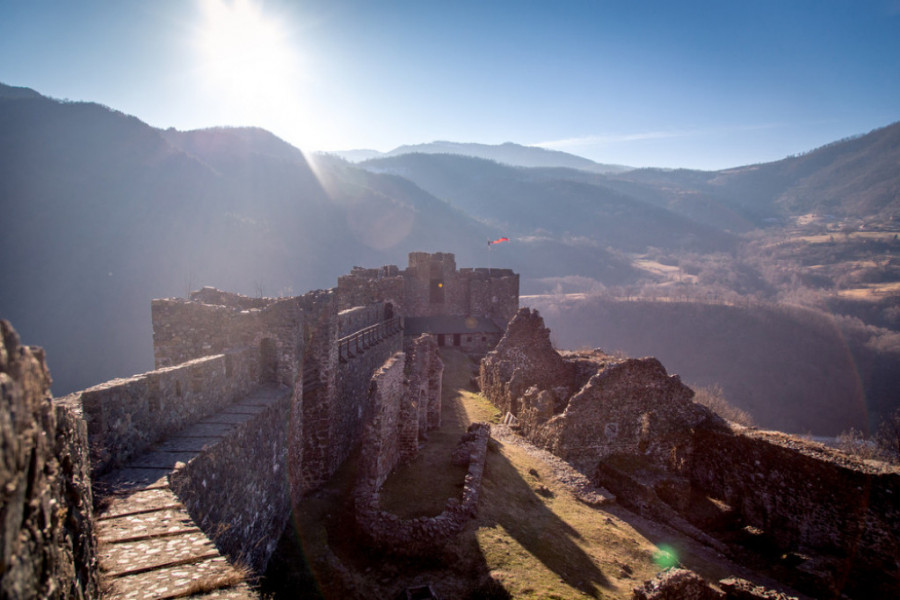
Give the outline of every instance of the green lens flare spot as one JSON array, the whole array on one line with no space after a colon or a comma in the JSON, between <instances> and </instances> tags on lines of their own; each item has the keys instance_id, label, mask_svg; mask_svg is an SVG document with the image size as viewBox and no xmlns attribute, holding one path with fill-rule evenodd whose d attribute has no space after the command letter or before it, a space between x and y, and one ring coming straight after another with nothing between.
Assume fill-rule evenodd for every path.
<instances>
[{"instance_id":1,"label":"green lens flare spot","mask_svg":"<svg viewBox=\"0 0 900 600\"><path fill-rule=\"evenodd\" d=\"M669 569L677 565L679 561L676 550L671 546L663 544L659 546L654 556L654 563L661 569Z\"/></svg>"}]
</instances>

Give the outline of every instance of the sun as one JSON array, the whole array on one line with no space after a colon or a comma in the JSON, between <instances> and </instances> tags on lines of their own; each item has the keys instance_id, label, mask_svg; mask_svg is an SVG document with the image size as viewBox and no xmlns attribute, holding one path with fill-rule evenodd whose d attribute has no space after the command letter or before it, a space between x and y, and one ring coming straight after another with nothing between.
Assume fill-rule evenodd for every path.
<instances>
[{"instance_id":1,"label":"sun","mask_svg":"<svg viewBox=\"0 0 900 600\"><path fill-rule=\"evenodd\" d=\"M221 102L229 103L244 113L256 113L261 116L292 98L296 94L298 82L302 75L298 53L283 20L265 13L262 4L249 0L201 0L201 21L195 33L194 41L197 51L201 78Z\"/></svg>"}]
</instances>

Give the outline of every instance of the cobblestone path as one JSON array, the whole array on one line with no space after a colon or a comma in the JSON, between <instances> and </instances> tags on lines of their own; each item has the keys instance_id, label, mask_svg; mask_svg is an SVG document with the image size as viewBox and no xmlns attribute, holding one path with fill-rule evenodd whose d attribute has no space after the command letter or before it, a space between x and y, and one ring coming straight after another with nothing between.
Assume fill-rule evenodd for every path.
<instances>
[{"instance_id":1,"label":"cobblestone path","mask_svg":"<svg viewBox=\"0 0 900 600\"><path fill-rule=\"evenodd\" d=\"M137 457L123 468L100 479L95 491L103 508L96 512L102 597L114 599L170 599L186 597L240 599L259 598L247 583L244 572L229 563L206 534L193 522L186 509L169 487L168 476L178 462L186 463L227 436L230 431L262 411L286 392L284 388L260 388L239 402L186 428Z\"/></svg>"}]
</instances>

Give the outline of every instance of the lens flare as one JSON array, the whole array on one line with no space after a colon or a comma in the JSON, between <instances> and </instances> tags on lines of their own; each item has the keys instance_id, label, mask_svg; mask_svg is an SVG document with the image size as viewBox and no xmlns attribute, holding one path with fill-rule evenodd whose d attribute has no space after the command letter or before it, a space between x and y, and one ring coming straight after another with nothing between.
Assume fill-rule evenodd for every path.
<instances>
[{"instance_id":1,"label":"lens flare","mask_svg":"<svg viewBox=\"0 0 900 600\"><path fill-rule=\"evenodd\" d=\"M660 569L664 570L672 568L679 564L678 555L674 547L662 543L654 554L654 562Z\"/></svg>"}]
</instances>

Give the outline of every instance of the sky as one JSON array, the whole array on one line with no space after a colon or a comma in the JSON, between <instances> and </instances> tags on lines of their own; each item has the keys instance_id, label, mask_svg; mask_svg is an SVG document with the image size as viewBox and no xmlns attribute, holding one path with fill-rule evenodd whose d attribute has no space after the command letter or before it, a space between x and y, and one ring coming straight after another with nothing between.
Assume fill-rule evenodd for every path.
<instances>
[{"instance_id":1,"label":"sky","mask_svg":"<svg viewBox=\"0 0 900 600\"><path fill-rule=\"evenodd\" d=\"M441 140L495 144L513 142L565 151L605 163L672 168L718 169L775 160L900 121L900 0L563 1L219 0L0 0L0 83L31 88L53 98L97 102L136 117L153 126L184 130L216 126L261 126L307 152L364 149L387 151L401 145Z\"/></svg>"}]
</instances>

